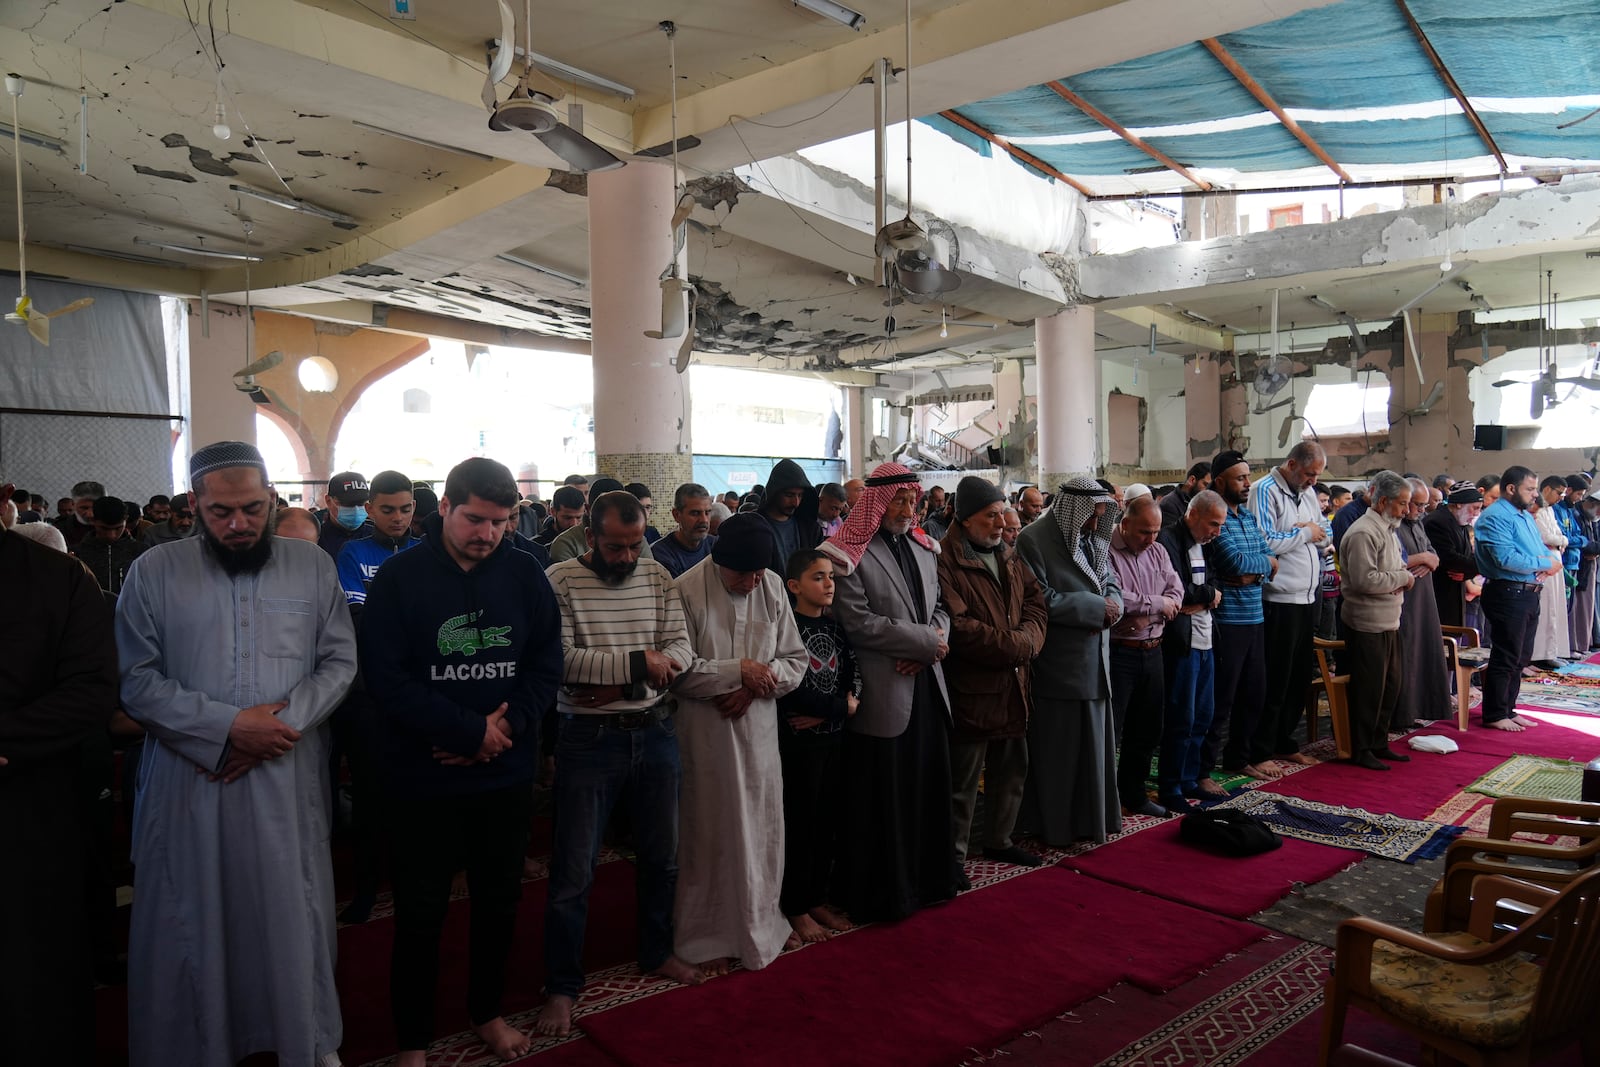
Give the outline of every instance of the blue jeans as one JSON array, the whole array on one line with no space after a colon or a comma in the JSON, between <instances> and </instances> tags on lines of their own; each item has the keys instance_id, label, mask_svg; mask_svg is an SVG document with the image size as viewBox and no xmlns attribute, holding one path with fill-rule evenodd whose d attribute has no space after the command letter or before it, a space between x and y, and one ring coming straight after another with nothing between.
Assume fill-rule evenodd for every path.
<instances>
[{"instance_id":1,"label":"blue jeans","mask_svg":"<svg viewBox=\"0 0 1600 1067\"><path fill-rule=\"evenodd\" d=\"M1191 650L1178 658L1167 687L1164 722L1158 769L1158 795L1163 806L1172 807L1181 797L1198 795L1198 780L1201 774L1201 750L1214 716L1214 653L1208 650Z\"/></svg>"},{"instance_id":2,"label":"blue jeans","mask_svg":"<svg viewBox=\"0 0 1600 1067\"><path fill-rule=\"evenodd\" d=\"M680 761L674 721L671 717L631 730L618 729L588 716L563 714L559 722L554 789L555 819L545 930L545 954L548 993L576 998L583 986L582 958L588 902L606 823L619 796L627 789L637 856L637 886L640 970L649 973L666 963L673 950L672 914L676 887Z\"/></svg>"}]
</instances>

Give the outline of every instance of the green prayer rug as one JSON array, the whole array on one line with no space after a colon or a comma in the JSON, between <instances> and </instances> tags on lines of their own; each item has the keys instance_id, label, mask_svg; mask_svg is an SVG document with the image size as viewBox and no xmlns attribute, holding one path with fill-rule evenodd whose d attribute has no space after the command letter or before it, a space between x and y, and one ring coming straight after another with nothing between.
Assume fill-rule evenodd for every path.
<instances>
[{"instance_id":1,"label":"green prayer rug","mask_svg":"<svg viewBox=\"0 0 1600 1067\"><path fill-rule=\"evenodd\" d=\"M1509 796L1576 801L1581 799L1583 764L1565 760L1529 755L1516 755L1498 765L1466 787L1466 791L1494 797Z\"/></svg>"}]
</instances>

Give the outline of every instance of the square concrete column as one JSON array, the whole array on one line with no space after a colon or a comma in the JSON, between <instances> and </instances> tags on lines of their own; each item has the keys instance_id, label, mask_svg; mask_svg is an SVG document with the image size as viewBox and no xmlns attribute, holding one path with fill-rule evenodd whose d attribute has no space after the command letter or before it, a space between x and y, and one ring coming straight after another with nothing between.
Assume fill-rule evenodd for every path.
<instances>
[{"instance_id":1,"label":"square concrete column","mask_svg":"<svg viewBox=\"0 0 1600 1067\"><path fill-rule=\"evenodd\" d=\"M865 477L867 448L872 431L868 424L868 404L866 400L864 387L850 386L843 389L844 402L841 417L845 441L843 456L846 462L846 477Z\"/></svg>"},{"instance_id":2,"label":"square concrete column","mask_svg":"<svg viewBox=\"0 0 1600 1067\"><path fill-rule=\"evenodd\" d=\"M1217 357L1209 355L1196 355L1193 361L1185 365L1183 384L1185 399L1185 416L1187 441L1186 452L1189 464L1211 460L1225 445L1222 429L1220 383L1220 364Z\"/></svg>"},{"instance_id":3,"label":"square concrete column","mask_svg":"<svg viewBox=\"0 0 1600 1067\"><path fill-rule=\"evenodd\" d=\"M650 486L657 497L668 496L693 475L688 380L675 370L674 362L681 339L653 339L644 332L662 329L660 276L672 261L674 244L669 227L675 197L671 167L635 159L622 168L588 175L595 446L598 472L627 482L638 481Z\"/></svg>"},{"instance_id":4,"label":"square concrete column","mask_svg":"<svg viewBox=\"0 0 1600 1067\"><path fill-rule=\"evenodd\" d=\"M189 330L189 398L190 408L189 445L191 452L216 441L233 440L254 444L256 440L256 404L234 386L233 373L255 357L246 357L245 312L243 308L212 305L208 332L202 329L199 302L191 302Z\"/></svg>"}]
</instances>

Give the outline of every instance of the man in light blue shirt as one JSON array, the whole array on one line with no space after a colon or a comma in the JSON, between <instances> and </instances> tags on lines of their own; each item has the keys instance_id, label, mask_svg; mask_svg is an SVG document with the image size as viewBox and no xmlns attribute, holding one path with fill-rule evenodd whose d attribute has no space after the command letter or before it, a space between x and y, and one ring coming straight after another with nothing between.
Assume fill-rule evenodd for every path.
<instances>
[{"instance_id":1,"label":"man in light blue shirt","mask_svg":"<svg viewBox=\"0 0 1600 1067\"><path fill-rule=\"evenodd\" d=\"M1481 603L1492 634L1491 656L1483 688L1482 714L1484 726L1515 732L1537 725L1536 721L1514 713L1523 670L1531 661L1539 615L1540 581L1561 571L1561 558L1548 550L1529 511L1538 491L1536 474L1524 466L1512 466L1505 471L1501 481L1502 498L1483 510L1475 525L1477 565L1485 580Z\"/></svg>"}]
</instances>

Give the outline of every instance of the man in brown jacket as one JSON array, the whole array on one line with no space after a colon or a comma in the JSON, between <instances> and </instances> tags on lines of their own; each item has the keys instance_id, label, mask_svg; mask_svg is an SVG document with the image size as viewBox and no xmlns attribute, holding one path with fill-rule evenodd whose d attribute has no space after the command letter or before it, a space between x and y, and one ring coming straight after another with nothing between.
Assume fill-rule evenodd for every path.
<instances>
[{"instance_id":1,"label":"man in brown jacket","mask_svg":"<svg viewBox=\"0 0 1600 1067\"><path fill-rule=\"evenodd\" d=\"M1340 547L1345 658L1349 665L1348 701L1353 765L1376 771L1389 771L1388 762L1408 762L1410 757L1388 748L1388 728L1399 697L1403 667L1398 629L1404 594L1417 580L1405 565L1396 531L1411 496L1411 484L1393 471L1381 471L1372 481L1371 508L1347 528Z\"/></svg>"},{"instance_id":2,"label":"man in brown jacket","mask_svg":"<svg viewBox=\"0 0 1600 1067\"><path fill-rule=\"evenodd\" d=\"M1011 836L1020 808L1028 766L1026 731L1031 706L1030 665L1043 646L1048 616L1042 591L1034 574L1002 540L1006 500L999 488L981 478L970 476L961 480L956 493L955 519L942 539L938 567L940 587L951 617L950 653L944 665L954 723L950 749L957 862L966 859L980 774L987 764L985 796L986 822L983 853L987 859L1034 867L1043 861L1012 843Z\"/></svg>"}]
</instances>

